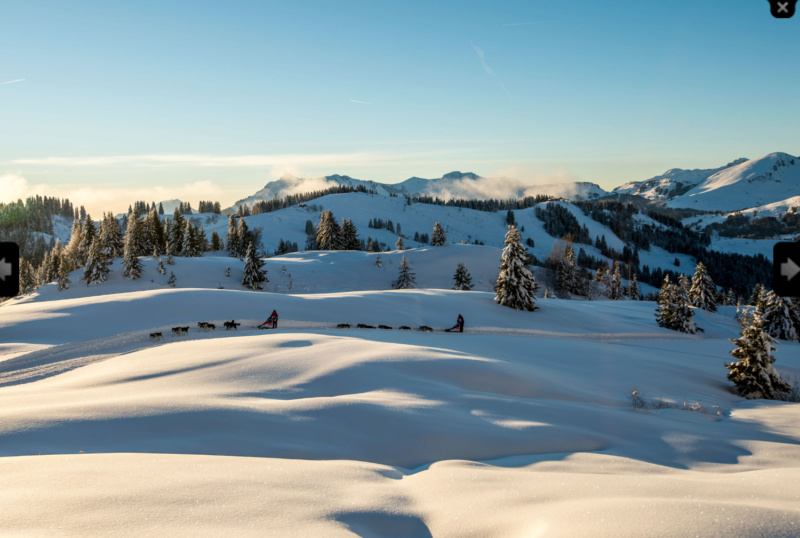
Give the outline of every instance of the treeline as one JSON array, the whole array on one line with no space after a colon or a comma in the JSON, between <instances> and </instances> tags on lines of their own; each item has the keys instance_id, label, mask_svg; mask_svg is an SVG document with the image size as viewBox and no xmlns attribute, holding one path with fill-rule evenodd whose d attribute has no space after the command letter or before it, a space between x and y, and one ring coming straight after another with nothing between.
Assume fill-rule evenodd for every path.
<instances>
[{"instance_id":1,"label":"treeline","mask_svg":"<svg viewBox=\"0 0 800 538\"><path fill-rule=\"evenodd\" d=\"M24 202L20 200L9 203L0 203L0 240L13 242L19 244L21 256L36 264L40 264L46 252L53 248L55 240L46 241L42 234L54 235L53 219L56 215L69 220L85 212L83 206L78 211L69 200L38 195L26 198Z\"/></svg>"},{"instance_id":2,"label":"treeline","mask_svg":"<svg viewBox=\"0 0 800 538\"><path fill-rule=\"evenodd\" d=\"M434 205L472 209L487 212L495 212L503 210L520 210L532 207L540 203L555 199L550 195L540 195L518 199L509 199L505 200L499 199L478 200L470 199L454 199L444 200L437 197L433 197L422 195L411 197L405 196L409 205L413 202Z\"/></svg>"},{"instance_id":3,"label":"treeline","mask_svg":"<svg viewBox=\"0 0 800 538\"><path fill-rule=\"evenodd\" d=\"M781 235L800 234L800 214L795 206L779 218L773 216L757 217L752 217L742 214L736 214L728 216L723 223L712 223L705 228L708 234L715 232L724 237L736 237L752 239L771 238Z\"/></svg>"}]
</instances>

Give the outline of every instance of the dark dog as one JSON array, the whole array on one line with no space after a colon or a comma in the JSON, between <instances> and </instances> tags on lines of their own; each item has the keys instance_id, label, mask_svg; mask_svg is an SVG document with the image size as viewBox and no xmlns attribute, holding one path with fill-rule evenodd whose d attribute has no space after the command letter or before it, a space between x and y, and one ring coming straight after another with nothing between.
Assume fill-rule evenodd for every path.
<instances>
[{"instance_id":1,"label":"dark dog","mask_svg":"<svg viewBox=\"0 0 800 538\"><path fill-rule=\"evenodd\" d=\"M373 326L359 323L357 326L357 328L370 329L375 329L375 327Z\"/></svg>"},{"instance_id":2,"label":"dark dog","mask_svg":"<svg viewBox=\"0 0 800 538\"><path fill-rule=\"evenodd\" d=\"M198 322L197 325L200 330L207 330L209 324L206 322Z\"/></svg>"},{"instance_id":3,"label":"dark dog","mask_svg":"<svg viewBox=\"0 0 800 538\"><path fill-rule=\"evenodd\" d=\"M419 329L420 330L424 332L433 332L433 330L431 327L423 325L424 326L420 326Z\"/></svg>"},{"instance_id":4,"label":"dark dog","mask_svg":"<svg viewBox=\"0 0 800 538\"><path fill-rule=\"evenodd\" d=\"M338 324L337 327L339 329L350 329L352 326L350 324L342 323L340 324Z\"/></svg>"},{"instance_id":5,"label":"dark dog","mask_svg":"<svg viewBox=\"0 0 800 538\"><path fill-rule=\"evenodd\" d=\"M183 334L188 335L189 329L191 327L187 326L185 327L178 327L178 334Z\"/></svg>"},{"instance_id":6,"label":"dark dog","mask_svg":"<svg viewBox=\"0 0 800 538\"><path fill-rule=\"evenodd\" d=\"M206 324L206 330L215 330L216 327L215 324L207 323Z\"/></svg>"},{"instance_id":7,"label":"dark dog","mask_svg":"<svg viewBox=\"0 0 800 538\"><path fill-rule=\"evenodd\" d=\"M164 338L161 332L158 332L154 333L150 333L150 339L154 342Z\"/></svg>"},{"instance_id":8,"label":"dark dog","mask_svg":"<svg viewBox=\"0 0 800 538\"><path fill-rule=\"evenodd\" d=\"M241 323L236 323L235 320L231 320L230 322L226 321L224 323L226 330L233 328L233 329L237 329L240 324L241 326Z\"/></svg>"},{"instance_id":9,"label":"dark dog","mask_svg":"<svg viewBox=\"0 0 800 538\"><path fill-rule=\"evenodd\" d=\"M392 330L392 327L384 325L379 325L378 328L381 329L388 330Z\"/></svg>"},{"instance_id":10,"label":"dark dog","mask_svg":"<svg viewBox=\"0 0 800 538\"><path fill-rule=\"evenodd\" d=\"M399 329L402 330L410 330L412 329L408 326L400 326Z\"/></svg>"},{"instance_id":11,"label":"dark dog","mask_svg":"<svg viewBox=\"0 0 800 538\"><path fill-rule=\"evenodd\" d=\"M173 327L171 330L174 335L180 335L182 331L182 328L180 327Z\"/></svg>"}]
</instances>

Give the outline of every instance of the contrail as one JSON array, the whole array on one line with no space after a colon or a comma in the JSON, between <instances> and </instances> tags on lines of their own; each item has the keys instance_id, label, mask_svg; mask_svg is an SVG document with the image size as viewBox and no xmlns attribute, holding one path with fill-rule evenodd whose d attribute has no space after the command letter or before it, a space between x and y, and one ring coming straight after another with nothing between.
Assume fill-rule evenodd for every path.
<instances>
[{"instance_id":1,"label":"contrail","mask_svg":"<svg viewBox=\"0 0 800 538\"><path fill-rule=\"evenodd\" d=\"M16 79L18 80L14 80L0 83L0 85L3 85L16 83L21 82L26 80L24 79Z\"/></svg>"}]
</instances>

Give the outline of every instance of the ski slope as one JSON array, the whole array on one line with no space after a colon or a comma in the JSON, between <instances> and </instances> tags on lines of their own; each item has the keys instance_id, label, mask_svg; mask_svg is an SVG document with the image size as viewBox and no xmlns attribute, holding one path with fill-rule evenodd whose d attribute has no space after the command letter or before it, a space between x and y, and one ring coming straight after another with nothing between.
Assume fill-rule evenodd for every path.
<instances>
[{"instance_id":1,"label":"ski slope","mask_svg":"<svg viewBox=\"0 0 800 538\"><path fill-rule=\"evenodd\" d=\"M51 285L0 306L0 516L3 532L14 535L369 536L716 536L749 535L796 536L800 527L800 408L797 404L742 400L731 391L724 366L738 329L732 307L715 314L697 311L696 322L706 332L691 336L657 327L651 302L539 299L537 312L521 312L497 306L490 291L459 292L446 289L458 258L476 275L498 265L499 248L456 245L405 252L424 289L388 290L385 281L396 276L398 259L384 252L382 269L365 253L308 253L270 259L268 291L247 291L236 285L242 270L225 257L176 258L177 288L168 287L147 258L142 279L125 281L114 266L108 283L88 287L78 283L61 293ZM788 378L800 377L800 344L780 343L775 367ZM634 409L629 395L635 389L649 401L665 400L678 408ZM336 329L339 323L389 324L394 330ZM278 330L255 330L274 308L281 316ZM464 334L443 333L460 312L467 320ZM287 290L278 262L307 290ZM187 336L172 336L173 326L191 326ZM216 331L200 332L198 321L216 323ZM223 320L242 322L237 330L224 331ZM416 330L421 324L436 328L434 334ZM163 332L164 340L150 341L151 332Z\"/></svg>"}]
</instances>

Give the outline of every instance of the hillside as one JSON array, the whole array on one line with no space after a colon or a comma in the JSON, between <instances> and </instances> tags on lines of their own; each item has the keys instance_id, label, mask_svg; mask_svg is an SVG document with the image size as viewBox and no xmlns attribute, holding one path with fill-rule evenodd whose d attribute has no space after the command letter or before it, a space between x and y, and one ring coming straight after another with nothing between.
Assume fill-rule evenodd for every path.
<instances>
[{"instance_id":1,"label":"hillside","mask_svg":"<svg viewBox=\"0 0 800 538\"><path fill-rule=\"evenodd\" d=\"M624 535L660 534L666 520L674 534L790 536L798 524L793 482L799 478L800 410L796 404L743 400L732 393L723 368L738 328L731 308L695 316L706 332L692 337L657 327L651 302L539 300L537 312L520 312L494 305L491 293L436 290L447 279L436 275L424 290L369 290L381 268L357 265L371 254L342 252L298 254L269 260L271 285L280 286L276 261L312 276L317 293L294 294L244 291L232 284L221 290L214 285L228 257L177 259L178 289L161 284L149 259L142 279L129 282L114 272L108 283L59 292L50 285L0 306L0 460L4 530L13 534L123 535L188 534L198 526L207 534L262 535L265 529L292 536L404 535L409 536ZM481 259L495 258L497 247L459 246L406 252L423 278L425 263L446 266L463 254L475 277ZM788 376L800 376L800 344L780 343L777 370ZM397 330L397 325L449 327L459 312L468 320L464 335ZM630 405L632 390L678 407L637 410ZM274 307L281 315L280 329L270 332L253 329ZM335 329L342 322L392 325L395 331ZM216 332L199 332L196 321L216 322ZM190 326L188 337L171 336L172 326ZM226 318L243 323L236 331L221 330ZM165 340L152 343L147 335L158 330ZM364 275L360 291L349 273Z\"/></svg>"}]
</instances>

